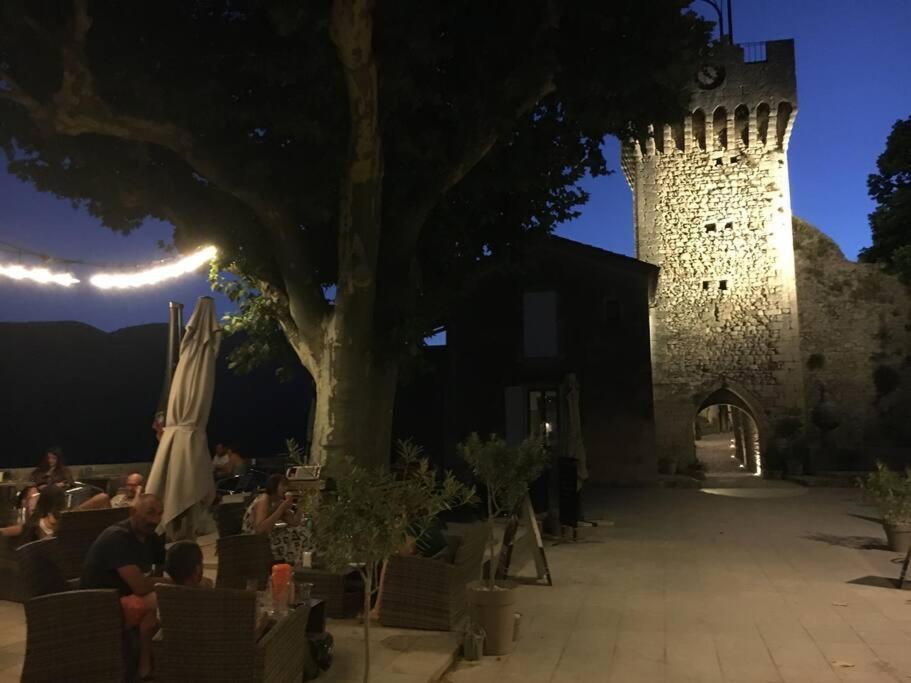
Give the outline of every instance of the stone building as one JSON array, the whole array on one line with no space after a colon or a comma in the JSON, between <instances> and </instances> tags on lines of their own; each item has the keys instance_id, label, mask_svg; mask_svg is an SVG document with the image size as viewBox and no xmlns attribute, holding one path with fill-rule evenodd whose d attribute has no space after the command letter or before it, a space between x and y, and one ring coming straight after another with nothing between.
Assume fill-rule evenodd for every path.
<instances>
[{"instance_id":1,"label":"stone building","mask_svg":"<svg viewBox=\"0 0 911 683\"><path fill-rule=\"evenodd\" d=\"M693 458L693 423L700 410L717 403L738 406L745 417L745 443L767 443L776 419L788 415L803 416L805 406L786 148L797 109L797 98L793 40L756 44L719 46L714 58L699 70L688 112L682 121L655 122L650 135L623 145L622 165L633 194L637 257L661 268L651 312L651 345L658 458ZM750 457L751 467L760 467L758 448Z\"/></svg>"}]
</instances>

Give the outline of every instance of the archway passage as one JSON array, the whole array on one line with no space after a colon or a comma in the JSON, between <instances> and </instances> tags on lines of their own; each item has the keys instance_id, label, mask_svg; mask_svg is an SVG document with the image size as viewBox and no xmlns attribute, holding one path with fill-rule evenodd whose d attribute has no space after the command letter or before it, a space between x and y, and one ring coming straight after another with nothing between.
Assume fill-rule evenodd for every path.
<instances>
[{"instance_id":1,"label":"archway passage","mask_svg":"<svg viewBox=\"0 0 911 683\"><path fill-rule=\"evenodd\" d=\"M762 468L759 428L748 405L735 395L723 395L731 392L716 392L703 403L695 418L693 428L696 457L704 466L707 476L757 476L761 474Z\"/></svg>"}]
</instances>

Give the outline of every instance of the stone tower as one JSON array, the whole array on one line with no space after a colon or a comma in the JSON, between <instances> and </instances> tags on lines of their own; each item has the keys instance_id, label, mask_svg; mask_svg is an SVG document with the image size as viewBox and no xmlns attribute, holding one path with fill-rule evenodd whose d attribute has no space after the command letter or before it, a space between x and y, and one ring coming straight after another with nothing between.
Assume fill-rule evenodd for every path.
<instances>
[{"instance_id":1,"label":"stone tower","mask_svg":"<svg viewBox=\"0 0 911 683\"><path fill-rule=\"evenodd\" d=\"M693 458L693 422L699 410L716 402L737 405L754 419L755 433L746 437L763 451L776 418L789 414L802 415L804 408L787 158L786 154L797 105L793 40L719 47L714 58L696 74L689 110L682 121L653 124L651 136L624 144L622 166L633 193L637 257L661 268L651 312L653 383L658 457Z\"/></svg>"}]
</instances>

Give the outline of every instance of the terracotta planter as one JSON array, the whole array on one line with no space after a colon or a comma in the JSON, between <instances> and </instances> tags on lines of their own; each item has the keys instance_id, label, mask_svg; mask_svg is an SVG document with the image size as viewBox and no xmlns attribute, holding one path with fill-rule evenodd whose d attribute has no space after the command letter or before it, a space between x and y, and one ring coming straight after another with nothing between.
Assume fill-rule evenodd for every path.
<instances>
[{"instance_id":1,"label":"terracotta planter","mask_svg":"<svg viewBox=\"0 0 911 683\"><path fill-rule=\"evenodd\" d=\"M894 551L900 553L907 553L911 545L911 523L883 523L886 534L889 547Z\"/></svg>"},{"instance_id":2,"label":"terracotta planter","mask_svg":"<svg viewBox=\"0 0 911 683\"><path fill-rule=\"evenodd\" d=\"M515 606L517 595L516 584L507 581L497 582L497 589L489 590L485 581L473 581L466 586L466 595L471 619L485 630L484 655L498 655L507 654L513 650L516 627Z\"/></svg>"}]
</instances>

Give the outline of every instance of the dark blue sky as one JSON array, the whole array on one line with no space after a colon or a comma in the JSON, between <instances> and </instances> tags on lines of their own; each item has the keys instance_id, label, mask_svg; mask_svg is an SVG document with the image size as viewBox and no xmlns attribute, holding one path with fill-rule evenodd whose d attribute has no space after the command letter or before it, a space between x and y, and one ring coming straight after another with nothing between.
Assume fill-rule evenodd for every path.
<instances>
[{"instance_id":1,"label":"dark blue sky","mask_svg":"<svg viewBox=\"0 0 911 683\"><path fill-rule=\"evenodd\" d=\"M867 3L856 0L734 0L734 39L740 43L793 37L796 41L799 108L789 151L793 211L829 233L851 259L870 241L867 215L872 207L866 192L866 180L895 120L911 115L911 81L908 74L911 63L911 1L883 0ZM169 235L168 226L152 221L128 237L112 233L81 211L73 210L68 202L41 194L0 171L0 238L39 250L88 260L140 263L163 257L155 244ZM204 275L186 277L178 283L141 291L104 293L86 285L69 289L19 283L0 277L0 321L49 320L78 320L109 330L128 325L166 320L168 299L176 299L191 307L198 296L209 293ZM619 170L619 144L613 139L605 143L609 161L619 172L585 183L592 195L580 218L558 230L562 235L624 254L633 254L632 208L628 186ZM75 267L76 276L85 279L90 271ZM693 9L708 10L707 5L698 1ZM10 260L0 254L0 263Z\"/></svg>"}]
</instances>

